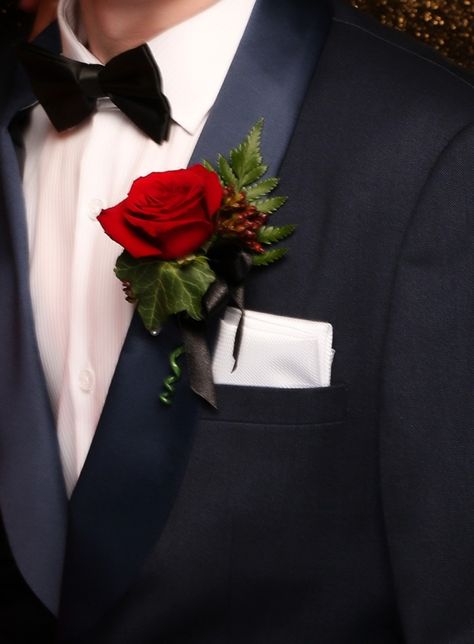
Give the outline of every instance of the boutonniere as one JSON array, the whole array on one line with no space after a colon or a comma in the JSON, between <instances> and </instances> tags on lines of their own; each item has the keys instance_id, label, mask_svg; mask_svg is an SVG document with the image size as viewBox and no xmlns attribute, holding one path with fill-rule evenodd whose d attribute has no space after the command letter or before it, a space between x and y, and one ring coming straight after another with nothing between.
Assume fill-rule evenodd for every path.
<instances>
[{"instance_id":1,"label":"boutonniere","mask_svg":"<svg viewBox=\"0 0 474 644\"><path fill-rule=\"evenodd\" d=\"M170 356L171 372L160 400L167 404L171 403L174 387L181 371L178 361L183 352L187 356L191 388L199 395L216 407L210 357L205 338L205 322L211 317L217 315L229 304L235 305L243 315L245 279L252 268L267 266L282 258L287 252L286 248L272 246L291 235L295 229L294 225L277 226L269 225L269 217L286 202L286 198L272 194L279 184L279 178L263 178L267 171L261 155L261 139L263 124L261 119L251 130L245 140L226 157L219 155L215 169L208 161L182 170L153 173L135 180L126 198L118 204L101 212L98 219L106 233L125 249L116 261L115 272L122 284L128 301L136 302L138 312L147 330L155 336L170 316L177 316L184 343ZM234 357L237 361L242 329L242 316L235 340Z\"/></svg>"}]
</instances>

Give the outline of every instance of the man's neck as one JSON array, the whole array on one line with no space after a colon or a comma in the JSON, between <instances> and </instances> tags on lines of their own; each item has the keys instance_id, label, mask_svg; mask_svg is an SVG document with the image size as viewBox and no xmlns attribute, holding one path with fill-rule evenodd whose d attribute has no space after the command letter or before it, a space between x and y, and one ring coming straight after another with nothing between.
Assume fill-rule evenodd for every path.
<instances>
[{"instance_id":1,"label":"man's neck","mask_svg":"<svg viewBox=\"0 0 474 644\"><path fill-rule=\"evenodd\" d=\"M79 0L81 17L88 39L88 47L95 56L104 63L122 52L142 44L160 33L189 18L216 3L219 0Z\"/></svg>"}]
</instances>

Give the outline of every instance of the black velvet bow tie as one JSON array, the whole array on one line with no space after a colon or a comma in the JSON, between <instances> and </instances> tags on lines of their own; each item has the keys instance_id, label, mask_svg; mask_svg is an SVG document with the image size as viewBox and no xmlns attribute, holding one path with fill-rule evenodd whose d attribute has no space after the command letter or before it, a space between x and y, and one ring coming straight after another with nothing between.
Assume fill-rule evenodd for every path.
<instances>
[{"instance_id":1,"label":"black velvet bow tie","mask_svg":"<svg viewBox=\"0 0 474 644\"><path fill-rule=\"evenodd\" d=\"M167 139L170 125L170 109L168 101L161 91L161 80L159 70L148 46L143 45L125 52L111 59L106 65L86 64L53 54L32 44L22 44L19 49L20 58L29 76L35 93L57 131L64 131L79 124L95 111L98 98L107 97L136 125L157 143Z\"/></svg>"}]
</instances>

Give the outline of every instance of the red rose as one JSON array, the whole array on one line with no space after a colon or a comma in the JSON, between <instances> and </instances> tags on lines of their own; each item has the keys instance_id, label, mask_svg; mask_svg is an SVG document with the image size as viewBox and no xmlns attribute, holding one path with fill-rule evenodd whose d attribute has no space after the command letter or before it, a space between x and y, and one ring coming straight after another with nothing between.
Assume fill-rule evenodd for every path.
<instances>
[{"instance_id":1,"label":"red rose","mask_svg":"<svg viewBox=\"0 0 474 644\"><path fill-rule=\"evenodd\" d=\"M126 199L117 205L102 211L98 218L106 233L135 258L154 257L164 260L170 260L183 257L192 253L211 237L215 229L215 218L223 200L223 189L217 175L200 165L195 165L188 169L153 173L135 180Z\"/></svg>"}]
</instances>

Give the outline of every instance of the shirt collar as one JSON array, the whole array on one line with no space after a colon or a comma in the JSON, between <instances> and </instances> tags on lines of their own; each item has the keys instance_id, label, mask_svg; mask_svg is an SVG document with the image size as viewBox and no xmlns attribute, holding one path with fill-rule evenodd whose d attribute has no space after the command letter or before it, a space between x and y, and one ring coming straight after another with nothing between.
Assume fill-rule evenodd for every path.
<instances>
[{"instance_id":1,"label":"shirt collar","mask_svg":"<svg viewBox=\"0 0 474 644\"><path fill-rule=\"evenodd\" d=\"M162 76L163 90L171 105L172 119L190 134L195 134L215 101L231 64L248 22L256 0L219 0L205 10L158 35L147 43L159 67ZM63 55L88 64L101 64L85 45L86 39L79 19L77 0L60 0L58 10L58 21L61 35Z\"/></svg>"}]
</instances>

